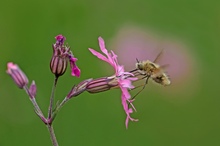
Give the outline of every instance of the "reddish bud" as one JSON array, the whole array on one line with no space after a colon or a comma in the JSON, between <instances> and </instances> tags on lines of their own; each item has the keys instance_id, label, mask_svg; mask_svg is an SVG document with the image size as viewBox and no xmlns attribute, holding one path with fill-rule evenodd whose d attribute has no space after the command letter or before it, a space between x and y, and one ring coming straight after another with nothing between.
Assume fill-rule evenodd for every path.
<instances>
[{"instance_id":1,"label":"reddish bud","mask_svg":"<svg viewBox=\"0 0 220 146\"><path fill-rule=\"evenodd\" d=\"M28 79L21 69L17 66L19 65L14 64L11 62L10 61L7 65L7 72L6 70L7 74L9 74L11 76L17 86L22 89L23 88L28 84Z\"/></svg>"},{"instance_id":2,"label":"reddish bud","mask_svg":"<svg viewBox=\"0 0 220 146\"><path fill-rule=\"evenodd\" d=\"M35 81L32 81L31 86L30 84L29 92L31 96L31 98L35 98L37 89L36 86Z\"/></svg>"},{"instance_id":3,"label":"reddish bud","mask_svg":"<svg viewBox=\"0 0 220 146\"><path fill-rule=\"evenodd\" d=\"M53 56L50 63L50 68L52 73L55 74L56 77L58 77L64 74L67 68L68 60L68 58L60 56Z\"/></svg>"}]
</instances>

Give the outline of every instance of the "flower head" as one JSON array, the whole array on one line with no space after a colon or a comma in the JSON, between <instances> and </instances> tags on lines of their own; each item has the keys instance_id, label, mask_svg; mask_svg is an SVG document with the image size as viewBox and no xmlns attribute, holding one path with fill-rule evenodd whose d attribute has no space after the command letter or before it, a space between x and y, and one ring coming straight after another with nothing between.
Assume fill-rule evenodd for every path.
<instances>
[{"instance_id":1,"label":"flower head","mask_svg":"<svg viewBox=\"0 0 220 146\"><path fill-rule=\"evenodd\" d=\"M19 66L11 62L10 61L7 65L7 71L6 71L12 78L17 86L22 89L23 88L28 84L28 79L21 69L20 70Z\"/></svg>"},{"instance_id":2,"label":"flower head","mask_svg":"<svg viewBox=\"0 0 220 146\"><path fill-rule=\"evenodd\" d=\"M65 43L63 42L67 39L62 35L60 34L55 37L56 41L56 44L61 46Z\"/></svg>"},{"instance_id":3,"label":"flower head","mask_svg":"<svg viewBox=\"0 0 220 146\"><path fill-rule=\"evenodd\" d=\"M79 77L80 75L80 70L77 66L76 64L77 58L75 58L70 50L70 47L66 45L64 45L64 41L67 39L62 35L60 34L55 37L57 43L53 44L53 55L50 64L50 68L53 74L55 74L56 77L58 77L64 74L66 70L68 62L69 59L71 69L72 71L72 76L76 76Z\"/></svg>"},{"instance_id":4,"label":"flower head","mask_svg":"<svg viewBox=\"0 0 220 146\"><path fill-rule=\"evenodd\" d=\"M134 119L130 117L130 115L133 111L132 108L129 108L129 104L133 107L134 111L135 109L132 103L134 101L130 100L130 96L131 97L128 91L128 89L131 89L135 87L130 83L133 81L138 79L133 77L132 78L133 74L124 71L124 67L123 66L118 64L117 57L117 55L112 51L109 53L105 47L105 43L103 39L100 37L98 38L100 49L105 55L102 54L90 48L89 49L91 53L100 59L108 63L113 67L115 71L115 75L114 75L118 85L120 88L122 92L121 98L122 102L123 108L127 116L125 123L127 129L129 120L133 121L137 121L137 119Z\"/></svg>"}]
</instances>

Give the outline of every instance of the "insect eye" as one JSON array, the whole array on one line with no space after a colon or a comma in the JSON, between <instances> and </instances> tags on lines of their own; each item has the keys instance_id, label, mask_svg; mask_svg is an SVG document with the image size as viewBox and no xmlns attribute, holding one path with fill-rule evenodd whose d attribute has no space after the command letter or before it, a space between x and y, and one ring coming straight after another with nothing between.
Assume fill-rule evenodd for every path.
<instances>
[{"instance_id":1,"label":"insect eye","mask_svg":"<svg viewBox=\"0 0 220 146\"><path fill-rule=\"evenodd\" d=\"M140 64L138 64L138 68L139 70L143 70L143 69Z\"/></svg>"}]
</instances>

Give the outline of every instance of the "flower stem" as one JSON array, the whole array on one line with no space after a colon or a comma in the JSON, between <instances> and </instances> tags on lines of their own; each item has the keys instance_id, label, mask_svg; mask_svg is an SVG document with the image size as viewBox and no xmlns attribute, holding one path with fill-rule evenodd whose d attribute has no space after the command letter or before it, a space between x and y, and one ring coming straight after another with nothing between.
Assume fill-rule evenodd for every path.
<instances>
[{"instance_id":1,"label":"flower stem","mask_svg":"<svg viewBox=\"0 0 220 146\"><path fill-rule=\"evenodd\" d=\"M58 112L69 99L65 97L63 101L61 102L57 108L57 110Z\"/></svg>"},{"instance_id":2,"label":"flower stem","mask_svg":"<svg viewBox=\"0 0 220 146\"><path fill-rule=\"evenodd\" d=\"M47 127L49 131L51 139L53 146L58 146L59 145L55 135L54 130L52 125L48 124Z\"/></svg>"},{"instance_id":3,"label":"flower stem","mask_svg":"<svg viewBox=\"0 0 220 146\"><path fill-rule=\"evenodd\" d=\"M57 114L66 102L70 100L69 99L65 97L63 101L57 106L52 115L51 121L52 119L52 122L55 118Z\"/></svg>"},{"instance_id":4,"label":"flower stem","mask_svg":"<svg viewBox=\"0 0 220 146\"><path fill-rule=\"evenodd\" d=\"M27 86L25 86L24 89L30 98L29 98L32 103L34 107L34 109L36 113L41 119L45 124L47 121L42 112L35 99L36 98L32 96L34 95L30 95L32 94L30 93Z\"/></svg>"},{"instance_id":5,"label":"flower stem","mask_svg":"<svg viewBox=\"0 0 220 146\"><path fill-rule=\"evenodd\" d=\"M54 84L52 90L50 99L50 103L48 111L48 119L51 119L53 109L54 95L57 83L58 79L58 77L55 77L54 82ZM52 121L51 120L51 122L52 122Z\"/></svg>"}]
</instances>

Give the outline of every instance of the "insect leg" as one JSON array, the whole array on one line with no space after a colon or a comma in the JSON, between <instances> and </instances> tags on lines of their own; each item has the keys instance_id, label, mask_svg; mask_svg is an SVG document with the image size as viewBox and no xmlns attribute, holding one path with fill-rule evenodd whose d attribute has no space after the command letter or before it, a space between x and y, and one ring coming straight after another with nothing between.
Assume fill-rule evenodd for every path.
<instances>
[{"instance_id":1,"label":"insect leg","mask_svg":"<svg viewBox=\"0 0 220 146\"><path fill-rule=\"evenodd\" d=\"M142 78L145 79L143 78L147 78L143 87L143 88L134 95L131 100L133 100L141 91L142 93L142 91L145 87L148 82L148 80L150 76L148 75L144 77Z\"/></svg>"}]
</instances>

